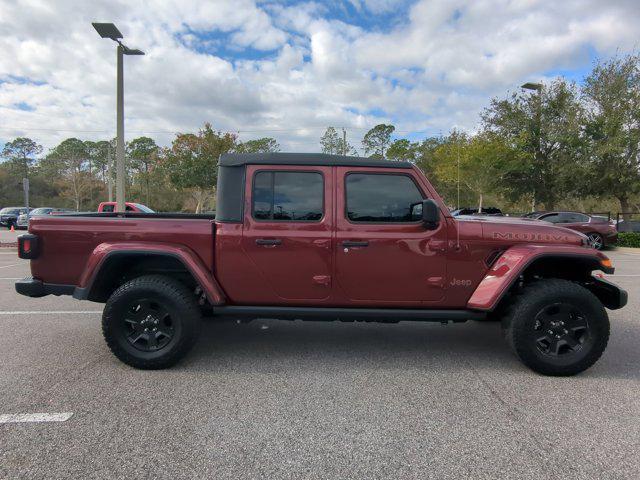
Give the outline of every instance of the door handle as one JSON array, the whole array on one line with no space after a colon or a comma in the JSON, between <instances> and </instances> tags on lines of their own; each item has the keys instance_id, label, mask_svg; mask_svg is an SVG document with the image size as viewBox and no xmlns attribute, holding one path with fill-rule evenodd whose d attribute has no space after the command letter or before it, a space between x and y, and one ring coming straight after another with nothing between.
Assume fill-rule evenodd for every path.
<instances>
[{"instance_id":1,"label":"door handle","mask_svg":"<svg viewBox=\"0 0 640 480\"><path fill-rule=\"evenodd\" d=\"M282 241L281 239L256 239L256 243L257 245L266 246L274 246L281 245Z\"/></svg>"},{"instance_id":2,"label":"door handle","mask_svg":"<svg viewBox=\"0 0 640 480\"><path fill-rule=\"evenodd\" d=\"M344 241L343 240L342 245L347 248L350 247L366 247L370 244L369 243L368 241Z\"/></svg>"}]
</instances>

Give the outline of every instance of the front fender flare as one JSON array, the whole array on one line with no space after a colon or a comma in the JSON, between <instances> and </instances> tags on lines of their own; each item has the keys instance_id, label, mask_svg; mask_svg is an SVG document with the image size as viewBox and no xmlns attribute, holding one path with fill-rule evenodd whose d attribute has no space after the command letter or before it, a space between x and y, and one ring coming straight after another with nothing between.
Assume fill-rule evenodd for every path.
<instances>
[{"instance_id":1,"label":"front fender flare","mask_svg":"<svg viewBox=\"0 0 640 480\"><path fill-rule=\"evenodd\" d=\"M73 297L80 299L88 299L91 289L102 268L108 260L115 256L138 255L146 255L169 256L179 260L191 274L202 289L210 303L214 305L221 305L225 303L225 296L222 289L210 270L192 250L185 246L172 244L143 242L120 242L114 243L106 242L98 245L91 254L80 279L79 283L74 292Z\"/></svg>"},{"instance_id":2,"label":"front fender flare","mask_svg":"<svg viewBox=\"0 0 640 480\"><path fill-rule=\"evenodd\" d=\"M547 258L560 260L570 258L574 260L578 260L591 270L601 270L607 273L613 273L614 269L601 263L608 258L599 251L577 246L524 245L509 248L498 258L474 291L467 303L467 308L475 310L488 311L494 310L500 301L517 280L520 275L535 261L543 258Z\"/></svg>"}]
</instances>

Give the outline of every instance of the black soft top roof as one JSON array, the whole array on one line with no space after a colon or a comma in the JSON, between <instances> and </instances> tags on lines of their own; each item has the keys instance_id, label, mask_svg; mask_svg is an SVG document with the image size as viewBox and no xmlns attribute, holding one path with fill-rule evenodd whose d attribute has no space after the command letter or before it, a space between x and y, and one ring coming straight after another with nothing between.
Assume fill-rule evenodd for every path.
<instances>
[{"instance_id":1,"label":"black soft top roof","mask_svg":"<svg viewBox=\"0 0 640 480\"><path fill-rule=\"evenodd\" d=\"M412 168L411 162L381 160L362 157L335 155L316 153L256 153L254 154L222 154L219 161L220 166L230 167L241 166L252 164L293 165L330 166L357 166L391 168Z\"/></svg>"}]
</instances>

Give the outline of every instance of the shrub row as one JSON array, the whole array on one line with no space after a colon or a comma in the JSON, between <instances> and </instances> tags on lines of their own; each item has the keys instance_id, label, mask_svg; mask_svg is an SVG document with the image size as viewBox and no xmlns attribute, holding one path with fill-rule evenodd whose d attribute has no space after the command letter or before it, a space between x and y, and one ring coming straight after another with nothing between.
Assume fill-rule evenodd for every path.
<instances>
[{"instance_id":1,"label":"shrub row","mask_svg":"<svg viewBox=\"0 0 640 480\"><path fill-rule=\"evenodd\" d=\"M623 233L619 233L617 245L623 247L629 247L640 248L640 233L632 232L627 232Z\"/></svg>"}]
</instances>

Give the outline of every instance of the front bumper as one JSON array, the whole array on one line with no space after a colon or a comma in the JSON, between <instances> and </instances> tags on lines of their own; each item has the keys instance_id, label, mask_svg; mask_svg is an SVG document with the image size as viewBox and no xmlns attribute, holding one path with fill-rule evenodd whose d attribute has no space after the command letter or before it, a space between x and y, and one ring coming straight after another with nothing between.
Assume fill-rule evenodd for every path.
<instances>
[{"instance_id":1,"label":"front bumper","mask_svg":"<svg viewBox=\"0 0 640 480\"><path fill-rule=\"evenodd\" d=\"M598 297L598 298L607 309L614 310L622 308L628 303L628 293L613 283L599 276L594 276L584 286Z\"/></svg>"},{"instance_id":2,"label":"front bumper","mask_svg":"<svg viewBox=\"0 0 640 480\"><path fill-rule=\"evenodd\" d=\"M15 285L16 292L22 295L35 298L45 296L51 294L58 296L63 295L73 295L76 287L72 285L52 284L45 283L40 280L28 277L16 282Z\"/></svg>"}]
</instances>

